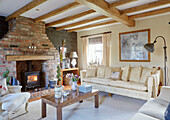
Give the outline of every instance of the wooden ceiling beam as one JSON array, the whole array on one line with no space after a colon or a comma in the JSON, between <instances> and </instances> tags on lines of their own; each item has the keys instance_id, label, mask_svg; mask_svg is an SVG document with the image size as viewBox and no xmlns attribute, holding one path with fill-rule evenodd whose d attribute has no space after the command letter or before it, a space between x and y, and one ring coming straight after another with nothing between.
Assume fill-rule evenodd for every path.
<instances>
[{"instance_id":1,"label":"wooden ceiling beam","mask_svg":"<svg viewBox=\"0 0 170 120\"><path fill-rule=\"evenodd\" d=\"M154 15L161 14L165 13L170 12L170 7L166 8L156 10L143 13L139 14L133 15L130 16L130 19L134 19L139 18L146 17Z\"/></svg>"},{"instance_id":2,"label":"wooden ceiling beam","mask_svg":"<svg viewBox=\"0 0 170 120\"><path fill-rule=\"evenodd\" d=\"M89 10L84 12L83 12L75 15L64 18L50 23L46 24L46 27L48 27L59 24L64 23L69 21L73 21L74 20L85 16L96 12L93 10Z\"/></svg>"},{"instance_id":3,"label":"wooden ceiling beam","mask_svg":"<svg viewBox=\"0 0 170 120\"><path fill-rule=\"evenodd\" d=\"M136 12L148 9L156 7L163 5L170 4L170 0L159 0L159 1L148 3L143 5L130 8L126 9L121 11L121 14L124 14Z\"/></svg>"},{"instance_id":4,"label":"wooden ceiling beam","mask_svg":"<svg viewBox=\"0 0 170 120\"><path fill-rule=\"evenodd\" d=\"M81 5L82 4L76 3L78 2L74 2L72 3L71 3L62 7L58 9L56 9L48 13L34 19L34 21L37 21L35 22L39 21L49 18L56 15L64 12L77 7Z\"/></svg>"},{"instance_id":5,"label":"wooden ceiling beam","mask_svg":"<svg viewBox=\"0 0 170 120\"><path fill-rule=\"evenodd\" d=\"M162 14L165 13L170 12L170 7L166 8L160 9L159 10L155 10L147 12L134 15L129 16L130 19L134 19L139 18L146 17L154 15ZM86 26L73 29L68 30L71 32L72 31L76 31L85 29L93 27L101 26L102 24L99 23L99 24L90 25Z\"/></svg>"},{"instance_id":6,"label":"wooden ceiling beam","mask_svg":"<svg viewBox=\"0 0 170 120\"><path fill-rule=\"evenodd\" d=\"M126 25L130 27L136 26L135 25L135 21L133 20L129 20L128 16L125 14L121 15L119 10L117 8L113 7L109 8L109 3L108 3L104 0L75 0L78 2L81 4L82 4L96 11L97 12L98 12L115 20L121 22Z\"/></svg>"},{"instance_id":7,"label":"wooden ceiling beam","mask_svg":"<svg viewBox=\"0 0 170 120\"><path fill-rule=\"evenodd\" d=\"M13 13L11 15L7 16L6 21L8 21L19 16L29 10L41 4L46 1L48 0L33 0L33 1L24 6Z\"/></svg>"},{"instance_id":8,"label":"wooden ceiling beam","mask_svg":"<svg viewBox=\"0 0 170 120\"><path fill-rule=\"evenodd\" d=\"M118 0L120 1L116 1L114 2L109 4L109 7L114 7L126 4L136 1L138 0Z\"/></svg>"},{"instance_id":9,"label":"wooden ceiling beam","mask_svg":"<svg viewBox=\"0 0 170 120\"><path fill-rule=\"evenodd\" d=\"M66 28L69 28L74 27L80 25L81 25L92 22L99 20L102 20L107 18L109 17L104 16L101 16L97 17L85 20L81 21L71 24L59 27L56 28L56 30L62 30Z\"/></svg>"},{"instance_id":10,"label":"wooden ceiling beam","mask_svg":"<svg viewBox=\"0 0 170 120\"><path fill-rule=\"evenodd\" d=\"M109 21L95 24L89 25L88 25L81 27L73 29L68 30L68 32L71 32L81 30L90 28L95 27L106 25L116 23L118 21L113 20L111 21Z\"/></svg>"}]
</instances>

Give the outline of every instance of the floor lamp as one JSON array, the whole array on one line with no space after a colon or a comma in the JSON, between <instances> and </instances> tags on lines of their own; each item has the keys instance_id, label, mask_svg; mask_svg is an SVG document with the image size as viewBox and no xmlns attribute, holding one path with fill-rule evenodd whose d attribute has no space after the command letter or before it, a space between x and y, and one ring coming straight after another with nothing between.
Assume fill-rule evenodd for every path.
<instances>
[{"instance_id":1,"label":"floor lamp","mask_svg":"<svg viewBox=\"0 0 170 120\"><path fill-rule=\"evenodd\" d=\"M164 41L164 48L163 46L164 52L164 73L165 87L166 85L166 78L167 72L166 68L167 60L167 55L166 48L167 50L166 42L165 38L162 36L157 36L154 41L153 43L148 43L144 45L144 48L148 51L152 53L153 53L155 49L154 46L154 44L158 41L155 41L159 38L162 38Z\"/></svg>"}]
</instances>

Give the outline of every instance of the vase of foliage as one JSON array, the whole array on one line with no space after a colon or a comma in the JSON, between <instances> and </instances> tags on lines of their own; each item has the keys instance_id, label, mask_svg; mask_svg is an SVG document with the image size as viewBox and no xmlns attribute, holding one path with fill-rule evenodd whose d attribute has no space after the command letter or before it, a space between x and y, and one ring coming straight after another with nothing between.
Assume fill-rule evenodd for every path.
<instances>
[{"instance_id":1,"label":"vase of foliage","mask_svg":"<svg viewBox=\"0 0 170 120\"><path fill-rule=\"evenodd\" d=\"M10 77L8 76L10 72L9 71L6 67L6 71L2 74L3 78L6 78L7 85L9 85L9 83Z\"/></svg>"},{"instance_id":2,"label":"vase of foliage","mask_svg":"<svg viewBox=\"0 0 170 120\"><path fill-rule=\"evenodd\" d=\"M54 88L57 83L58 79L57 81L56 74L58 73L54 72L55 71L51 69L49 72L49 80L50 88Z\"/></svg>"},{"instance_id":3,"label":"vase of foliage","mask_svg":"<svg viewBox=\"0 0 170 120\"><path fill-rule=\"evenodd\" d=\"M77 90L78 86L77 83L80 77L77 75L72 75L74 74L68 76L71 78L70 84L73 91L74 89L74 91Z\"/></svg>"},{"instance_id":4,"label":"vase of foliage","mask_svg":"<svg viewBox=\"0 0 170 120\"><path fill-rule=\"evenodd\" d=\"M55 92L55 98L61 98L62 94L63 86L61 85L59 85L59 81L61 81L62 80L61 75L61 68L58 64L57 69L57 77L56 75L58 82L57 80L57 85L56 85L54 90Z\"/></svg>"}]
</instances>

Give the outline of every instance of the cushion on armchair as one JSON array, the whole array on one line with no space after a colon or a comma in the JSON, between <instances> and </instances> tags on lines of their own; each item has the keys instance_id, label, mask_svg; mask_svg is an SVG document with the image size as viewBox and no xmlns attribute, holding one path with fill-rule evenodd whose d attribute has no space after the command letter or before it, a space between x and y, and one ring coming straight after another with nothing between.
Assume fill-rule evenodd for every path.
<instances>
[{"instance_id":1,"label":"cushion on armchair","mask_svg":"<svg viewBox=\"0 0 170 120\"><path fill-rule=\"evenodd\" d=\"M8 89L10 93L17 93L21 92L21 90L22 86L8 86Z\"/></svg>"},{"instance_id":2,"label":"cushion on armchair","mask_svg":"<svg viewBox=\"0 0 170 120\"><path fill-rule=\"evenodd\" d=\"M0 96L4 95L8 93L8 90L6 82L6 78L2 78L4 79L0 79Z\"/></svg>"},{"instance_id":3,"label":"cushion on armchair","mask_svg":"<svg viewBox=\"0 0 170 120\"><path fill-rule=\"evenodd\" d=\"M23 105L25 104L23 103L26 103L30 97L30 93L28 92L24 92L20 93L12 93L5 95L2 97L1 97L0 101L2 104L2 110L4 110L10 112L14 112L18 111L19 108Z\"/></svg>"}]
</instances>

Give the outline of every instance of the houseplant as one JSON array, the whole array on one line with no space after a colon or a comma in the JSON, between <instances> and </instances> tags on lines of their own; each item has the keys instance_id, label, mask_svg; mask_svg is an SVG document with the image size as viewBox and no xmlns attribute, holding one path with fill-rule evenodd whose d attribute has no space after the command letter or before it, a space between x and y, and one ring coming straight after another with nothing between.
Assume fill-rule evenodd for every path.
<instances>
[{"instance_id":1,"label":"houseplant","mask_svg":"<svg viewBox=\"0 0 170 120\"><path fill-rule=\"evenodd\" d=\"M9 85L9 83L10 77L8 76L10 72L6 67L6 71L2 74L3 78L6 78L7 85Z\"/></svg>"},{"instance_id":2,"label":"houseplant","mask_svg":"<svg viewBox=\"0 0 170 120\"><path fill-rule=\"evenodd\" d=\"M57 77L56 75L57 79L57 85L55 85L55 98L61 98L63 87L62 85L59 85L59 81L61 81L62 80L61 75L61 68L58 64L57 69Z\"/></svg>"}]
</instances>

